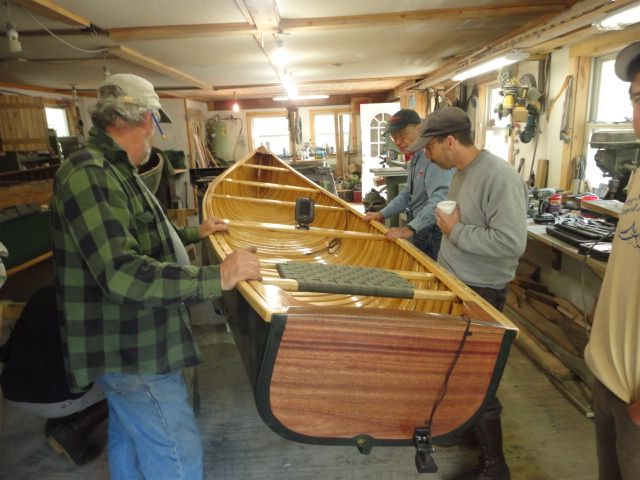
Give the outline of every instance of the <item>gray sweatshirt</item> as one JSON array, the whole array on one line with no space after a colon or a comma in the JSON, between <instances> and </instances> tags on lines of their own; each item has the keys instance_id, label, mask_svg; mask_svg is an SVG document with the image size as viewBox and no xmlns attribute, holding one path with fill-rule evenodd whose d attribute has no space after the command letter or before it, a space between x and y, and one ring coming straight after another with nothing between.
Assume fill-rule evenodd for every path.
<instances>
[{"instance_id":1,"label":"gray sweatshirt","mask_svg":"<svg viewBox=\"0 0 640 480\"><path fill-rule=\"evenodd\" d=\"M528 191L523 181L512 166L500 158L487 151L482 151L466 168L457 171L453 177L449 191L449 200L455 200L460 210L461 222L454 226L449 236L443 236L438 258L438 263L453 273L465 283L474 286L502 289L514 277L519 258L525 250L527 237L526 220L528 197Z\"/></svg>"},{"instance_id":2,"label":"gray sweatshirt","mask_svg":"<svg viewBox=\"0 0 640 480\"><path fill-rule=\"evenodd\" d=\"M438 203L446 199L453 172L441 169L426 156L424 150L418 150L413 156L407 167L408 171L408 180L405 188L380 212L387 218L408 209L409 213L409 220L408 224L418 232L424 228L435 224L435 209Z\"/></svg>"}]
</instances>

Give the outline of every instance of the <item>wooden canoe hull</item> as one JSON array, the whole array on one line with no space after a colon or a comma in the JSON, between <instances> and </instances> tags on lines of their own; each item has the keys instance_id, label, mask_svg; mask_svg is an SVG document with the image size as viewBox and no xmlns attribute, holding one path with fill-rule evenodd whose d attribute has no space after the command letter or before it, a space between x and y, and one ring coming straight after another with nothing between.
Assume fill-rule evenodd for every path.
<instances>
[{"instance_id":1,"label":"wooden canoe hull","mask_svg":"<svg viewBox=\"0 0 640 480\"><path fill-rule=\"evenodd\" d=\"M274 265L281 261L314 262L390 269L405 274L426 297L408 299L330 293L286 291L278 283L240 282L237 289L224 294L230 326L251 382L260 415L273 430L291 440L308 443L354 445L365 451L374 445L411 445L416 428L422 427L432 416L431 431L435 439L443 439L472 424L496 392L516 330L494 308L404 240L392 243L383 240L384 227L363 222L362 215L327 191L315 191L313 184L294 172L268 152L256 152L245 159L251 165L235 165L208 188L204 203L206 213L231 220L228 233L211 237L213 250L221 261L232 251L255 243L266 279L277 276ZM301 195L314 196L323 230L303 232L292 230L294 199ZM339 237L337 249L330 246ZM258 218L269 224L255 223Z\"/></svg>"}]
</instances>

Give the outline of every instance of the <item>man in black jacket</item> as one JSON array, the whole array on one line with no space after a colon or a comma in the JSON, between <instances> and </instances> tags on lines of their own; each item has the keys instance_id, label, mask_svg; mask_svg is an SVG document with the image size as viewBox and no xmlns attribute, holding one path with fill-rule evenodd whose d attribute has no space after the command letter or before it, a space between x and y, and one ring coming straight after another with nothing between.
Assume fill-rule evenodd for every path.
<instances>
[{"instance_id":1,"label":"man in black jacket","mask_svg":"<svg viewBox=\"0 0 640 480\"><path fill-rule=\"evenodd\" d=\"M103 391L95 384L85 392L73 394L69 391L62 353L56 302L55 289L52 285L41 289L30 297L7 342L0 349L0 361L5 364L0 377L2 392L8 403L37 416L48 418L45 428L45 435L55 450L63 454L76 465L81 465L98 456L102 450L102 446L87 442L87 437L95 427L107 417L108 409Z\"/></svg>"}]
</instances>

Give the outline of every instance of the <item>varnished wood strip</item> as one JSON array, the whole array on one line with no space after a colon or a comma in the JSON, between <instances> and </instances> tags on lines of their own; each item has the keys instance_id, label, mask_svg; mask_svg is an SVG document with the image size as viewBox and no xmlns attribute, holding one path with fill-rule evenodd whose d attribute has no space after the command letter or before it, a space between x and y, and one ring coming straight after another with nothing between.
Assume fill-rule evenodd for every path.
<instances>
[{"instance_id":1,"label":"varnished wood strip","mask_svg":"<svg viewBox=\"0 0 640 480\"><path fill-rule=\"evenodd\" d=\"M382 234L363 232L331 229L310 227L309 230L299 229L292 225L232 220L224 220L229 227L251 230L261 230L282 233L294 233L298 235L317 235L335 238L362 239L378 241L386 241L386 237Z\"/></svg>"},{"instance_id":2,"label":"varnished wood strip","mask_svg":"<svg viewBox=\"0 0 640 480\"><path fill-rule=\"evenodd\" d=\"M231 195L214 194L210 196L213 198L226 199L236 201L252 202L254 203L274 205L276 206L279 205L290 207L295 207L295 202L279 200L250 197ZM345 211L345 207L335 206L314 204L314 208L322 210Z\"/></svg>"},{"instance_id":3,"label":"varnished wood strip","mask_svg":"<svg viewBox=\"0 0 640 480\"><path fill-rule=\"evenodd\" d=\"M263 188L267 188L279 190L283 190L298 191L312 193L319 193L319 189L315 188L297 186L293 185L283 185L272 183L268 183L256 181L239 180L231 178L224 178L223 181L235 184L241 185L254 186Z\"/></svg>"},{"instance_id":4,"label":"varnished wood strip","mask_svg":"<svg viewBox=\"0 0 640 480\"><path fill-rule=\"evenodd\" d=\"M262 165L250 164L246 163L241 165L242 167L256 169L261 170L265 170L283 172L289 172L288 168L271 166Z\"/></svg>"}]
</instances>

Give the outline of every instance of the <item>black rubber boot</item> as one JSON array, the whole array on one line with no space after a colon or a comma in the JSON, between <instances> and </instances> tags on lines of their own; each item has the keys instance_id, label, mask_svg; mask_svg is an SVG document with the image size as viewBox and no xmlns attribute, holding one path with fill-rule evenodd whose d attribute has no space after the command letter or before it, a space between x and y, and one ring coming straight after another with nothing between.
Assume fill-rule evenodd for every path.
<instances>
[{"instance_id":1,"label":"black rubber boot","mask_svg":"<svg viewBox=\"0 0 640 480\"><path fill-rule=\"evenodd\" d=\"M59 453L63 454L70 461L76 465L82 465L97 457L104 450L101 446L89 443L87 439L88 434L100 423L108 417L108 406L105 399L83 410L70 416L47 421L45 428L45 434L52 447Z\"/></svg>"}]
</instances>

